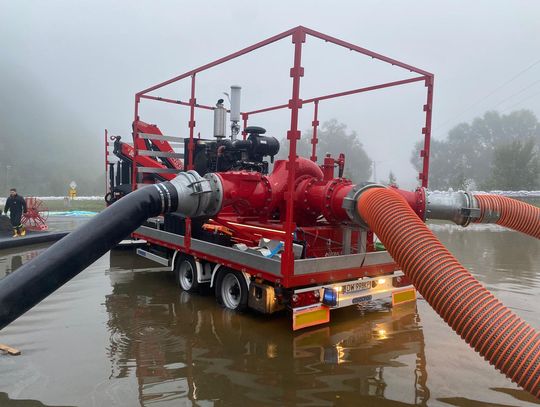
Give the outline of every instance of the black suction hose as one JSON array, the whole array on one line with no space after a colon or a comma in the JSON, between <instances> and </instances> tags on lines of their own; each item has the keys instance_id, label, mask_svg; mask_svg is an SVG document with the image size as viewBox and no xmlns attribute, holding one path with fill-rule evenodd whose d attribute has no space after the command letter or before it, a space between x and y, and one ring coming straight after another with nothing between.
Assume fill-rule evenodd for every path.
<instances>
[{"instance_id":1,"label":"black suction hose","mask_svg":"<svg viewBox=\"0 0 540 407\"><path fill-rule=\"evenodd\" d=\"M12 322L74 277L116 245L141 225L148 218L169 212L176 212L185 217L213 216L220 210L223 197L221 183L218 177L213 174L207 174L204 179L195 171L180 172L173 180L147 186L130 193L110 206L98 215L53 245L44 252L1 280L0 281L0 330Z\"/></svg>"},{"instance_id":2,"label":"black suction hose","mask_svg":"<svg viewBox=\"0 0 540 407\"><path fill-rule=\"evenodd\" d=\"M41 255L30 261L0 281L0 330L41 301L107 252L136 229L148 218L167 211L167 206L177 206L178 200L176 189L169 181L136 190L118 201L53 245ZM172 200L164 199L168 192Z\"/></svg>"},{"instance_id":3,"label":"black suction hose","mask_svg":"<svg viewBox=\"0 0 540 407\"><path fill-rule=\"evenodd\" d=\"M217 177L201 178L194 170L179 174L174 180L144 187L126 195L86 223L53 245L43 253L4 278L0 282L0 330L12 322L82 271L135 230L148 218L167 212L179 212L185 216L211 216L219 210L221 199Z\"/></svg>"}]
</instances>

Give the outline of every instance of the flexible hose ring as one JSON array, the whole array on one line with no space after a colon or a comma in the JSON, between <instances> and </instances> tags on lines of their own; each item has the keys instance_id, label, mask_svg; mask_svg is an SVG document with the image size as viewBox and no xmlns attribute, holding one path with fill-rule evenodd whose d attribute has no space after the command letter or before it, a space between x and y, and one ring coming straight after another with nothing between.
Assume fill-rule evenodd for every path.
<instances>
[{"instance_id":1,"label":"flexible hose ring","mask_svg":"<svg viewBox=\"0 0 540 407\"><path fill-rule=\"evenodd\" d=\"M459 335L484 358L512 380L536 397L540 397L540 346L539 333L500 302L464 268L417 216L403 198L391 189L373 188L363 192L357 200L357 212L379 238L422 296L449 325ZM540 209L504 197L483 195L476 195L482 213L477 222L496 216L498 224L523 232L540 239Z\"/></svg>"},{"instance_id":2,"label":"flexible hose ring","mask_svg":"<svg viewBox=\"0 0 540 407\"><path fill-rule=\"evenodd\" d=\"M536 238L540 239L540 209L532 205L503 196L493 195L474 195L480 210L480 217L473 222L482 223L491 221L495 219L497 224L529 235Z\"/></svg>"}]
</instances>

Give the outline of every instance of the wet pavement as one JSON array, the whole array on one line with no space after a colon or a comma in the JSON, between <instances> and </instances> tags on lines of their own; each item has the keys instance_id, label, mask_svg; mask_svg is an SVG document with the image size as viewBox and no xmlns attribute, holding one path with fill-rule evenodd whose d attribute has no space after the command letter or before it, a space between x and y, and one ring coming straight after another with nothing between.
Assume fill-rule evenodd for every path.
<instances>
[{"instance_id":1,"label":"wet pavement","mask_svg":"<svg viewBox=\"0 0 540 407\"><path fill-rule=\"evenodd\" d=\"M495 370L463 342L431 309L423 299L388 310L363 311L354 308L332 312L331 324L293 333L286 313L268 317L252 313L236 314L220 308L212 295L191 295L176 288L171 274L126 250L110 252L61 289L0 333L0 342L23 350L21 356L0 356L0 406L157 406L290 405L314 406L335 405L388 406L531 406L539 404ZM433 230L468 269L506 304L536 328L540 328L540 241L491 226L464 229L435 225ZM43 246L0 252L0 278L38 254Z\"/></svg>"}]
</instances>

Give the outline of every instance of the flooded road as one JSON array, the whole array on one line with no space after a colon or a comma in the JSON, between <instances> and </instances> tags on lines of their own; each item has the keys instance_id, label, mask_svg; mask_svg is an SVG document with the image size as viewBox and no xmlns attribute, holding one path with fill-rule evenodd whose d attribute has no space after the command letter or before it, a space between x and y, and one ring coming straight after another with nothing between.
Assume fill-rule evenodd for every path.
<instances>
[{"instance_id":1,"label":"flooded road","mask_svg":"<svg viewBox=\"0 0 540 407\"><path fill-rule=\"evenodd\" d=\"M423 299L391 309L364 313L356 309L334 311L331 324L293 333L286 314L267 317L250 313L235 314L219 307L212 295L193 295L179 292L170 273L124 249L107 254L68 284L0 333L0 342L22 349L21 357L0 356L0 406L152 406L293 405L313 406L336 405L387 406L531 406L539 404L486 363L448 327ZM434 225L435 232L460 261L501 300L536 328L540 328L540 241L494 227L461 228ZM0 252L0 278L39 253L43 246Z\"/></svg>"}]
</instances>

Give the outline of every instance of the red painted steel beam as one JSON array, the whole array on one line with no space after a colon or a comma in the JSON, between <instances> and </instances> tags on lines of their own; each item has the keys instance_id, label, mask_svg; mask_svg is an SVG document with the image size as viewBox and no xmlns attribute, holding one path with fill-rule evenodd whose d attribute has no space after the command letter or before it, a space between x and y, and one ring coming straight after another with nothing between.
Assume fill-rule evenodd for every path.
<instances>
[{"instance_id":1,"label":"red painted steel beam","mask_svg":"<svg viewBox=\"0 0 540 407\"><path fill-rule=\"evenodd\" d=\"M429 72L413 66L377 53L331 36L327 35L311 29L305 27L301 27L304 32L309 35L340 46L347 48L352 51L355 51L390 64L422 75L429 76L433 76L433 74Z\"/></svg>"},{"instance_id":2,"label":"red painted steel beam","mask_svg":"<svg viewBox=\"0 0 540 407\"><path fill-rule=\"evenodd\" d=\"M285 194L285 230L286 234L284 251L282 256L281 271L286 281L291 276L294 274L294 262L293 241L292 234L296 227L294 216L294 190L296 174L297 160L296 156L297 148L297 142L301 137L301 133L298 127L299 110L302 106L302 100L300 96L300 83L301 79L304 75L304 69L301 64L302 52L302 47L306 40L306 34L300 26L293 30L292 41L294 48L294 61L293 66L290 70L290 76L292 79L292 94L289 103L289 107L291 114L290 125L290 129L287 133L287 138L289 141L289 159L287 164L288 180L288 188Z\"/></svg>"},{"instance_id":3,"label":"red painted steel beam","mask_svg":"<svg viewBox=\"0 0 540 407\"><path fill-rule=\"evenodd\" d=\"M269 107L256 110L247 112L244 113L248 115L249 115L267 112L281 109L290 107L289 106L288 102L287 104L283 104Z\"/></svg>"},{"instance_id":4,"label":"red painted steel beam","mask_svg":"<svg viewBox=\"0 0 540 407\"><path fill-rule=\"evenodd\" d=\"M358 278L373 277L382 275L397 271L401 268L395 263L385 263L373 265L358 267L350 269L340 270L332 270L320 273L313 273L301 275L296 275L291 277L282 283L285 288L295 288L301 286L316 284L328 284L328 281L341 281L349 279Z\"/></svg>"},{"instance_id":5,"label":"red painted steel beam","mask_svg":"<svg viewBox=\"0 0 540 407\"><path fill-rule=\"evenodd\" d=\"M390 82L382 84L370 86L337 93L320 96L304 100L302 104L312 103L318 101L326 100L360 93L397 86L420 81L426 80L426 76L421 76L408 79L397 81Z\"/></svg>"},{"instance_id":6,"label":"red painted steel beam","mask_svg":"<svg viewBox=\"0 0 540 407\"><path fill-rule=\"evenodd\" d=\"M424 145L423 149L420 154L423 159L423 165L422 172L419 176L423 188L428 188L429 170L430 147L431 139L431 132L432 112L433 96L434 76L426 78L427 96L426 104L424 105L424 109L426 116L424 129L423 127L422 132L424 135Z\"/></svg>"},{"instance_id":7,"label":"red painted steel beam","mask_svg":"<svg viewBox=\"0 0 540 407\"><path fill-rule=\"evenodd\" d=\"M190 119L188 123L189 131L188 154L188 161L187 170L194 170L194 133L196 125L195 117L196 95L196 75L194 72L191 76L191 87L189 105L190 103ZM191 246L191 224L191 218L187 217L185 221L185 227L186 231L185 236L185 245L188 250Z\"/></svg>"},{"instance_id":8,"label":"red painted steel beam","mask_svg":"<svg viewBox=\"0 0 540 407\"><path fill-rule=\"evenodd\" d=\"M316 156L317 146L318 140L317 135L319 123L318 116L318 108L319 102L318 100L314 102L314 114L312 124L313 127L312 132L312 138L311 142L312 146L312 154L310 158L313 162L317 162L317 154Z\"/></svg>"},{"instance_id":9,"label":"red painted steel beam","mask_svg":"<svg viewBox=\"0 0 540 407\"><path fill-rule=\"evenodd\" d=\"M184 101L166 98L156 96L144 95L139 96L143 99L145 99L164 102L167 103L176 104L184 106L190 106L192 105L188 102L184 102ZM200 104L195 104L195 107L198 108L209 110L214 110L214 107Z\"/></svg>"},{"instance_id":10,"label":"red painted steel beam","mask_svg":"<svg viewBox=\"0 0 540 407\"><path fill-rule=\"evenodd\" d=\"M354 89L347 91L319 96L308 99L302 101L303 104L313 103L318 101L331 99L365 92L396 86L417 82L427 79L429 77L423 76L418 77L413 78L390 82L372 86ZM283 104L252 111L244 113L249 115L287 108L290 104Z\"/></svg>"},{"instance_id":11,"label":"red painted steel beam","mask_svg":"<svg viewBox=\"0 0 540 407\"><path fill-rule=\"evenodd\" d=\"M208 69L256 50L270 44L292 35L298 28L293 28L252 45L237 52L233 53L185 73L153 86L152 86L137 93L139 95L143 95L178 81L189 77L195 74Z\"/></svg>"},{"instance_id":12,"label":"red painted steel beam","mask_svg":"<svg viewBox=\"0 0 540 407\"><path fill-rule=\"evenodd\" d=\"M136 124L139 120L139 111L140 97L136 94L135 98L134 121L133 136L134 158L132 162L132 174L131 178L132 184L132 189L134 192L137 188L137 166L136 159L138 155L138 133Z\"/></svg>"}]
</instances>

